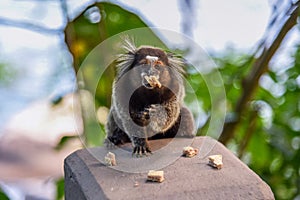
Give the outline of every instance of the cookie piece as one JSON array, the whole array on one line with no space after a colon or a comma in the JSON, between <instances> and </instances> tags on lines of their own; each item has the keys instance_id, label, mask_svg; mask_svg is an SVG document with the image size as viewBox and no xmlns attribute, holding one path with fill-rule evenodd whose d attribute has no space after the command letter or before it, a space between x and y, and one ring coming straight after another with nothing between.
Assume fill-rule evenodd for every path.
<instances>
[{"instance_id":1,"label":"cookie piece","mask_svg":"<svg viewBox=\"0 0 300 200\"><path fill-rule=\"evenodd\" d=\"M151 170L149 172L148 171L147 180L161 183L162 182L164 181L164 173L163 171L159 171Z\"/></svg>"},{"instance_id":2,"label":"cookie piece","mask_svg":"<svg viewBox=\"0 0 300 200\"><path fill-rule=\"evenodd\" d=\"M209 161L209 165L215 168L220 169L223 167L222 156L223 155L212 155L208 157Z\"/></svg>"},{"instance_id":3,"label":"cookie piece","mask_svg":"<svg viewBox=\"0 0 300 200\"><path fill-rule=\"evenodd\" d=\"M108 152L106 156L105 157L105 163L109 166L116 166L116 161L115 154L111 152Z\"/></svg>"},{"instance_id":4,"label":"cookie piece","mask_svg":"<svg viewBox=\"0 0 300 200\"><path fill-rule=\"evenodd\" d=\"M198 154L198 149L194 148L190 146L186 146L188 147L184 147L183 150L183 156L191 158L192 157Z\"/></svg>"},{"instance_id":5,"label":"cookie piece","mask_svg":"<svg viewBox=\"0 0 300 200\"><path fill-rule=\"evenodd\" d=\"M153 87L156 87L161 88L162 85L161 84L157 78L156 76L146 76L144 77L149 84Z\"/></svg>"}]
</instances>

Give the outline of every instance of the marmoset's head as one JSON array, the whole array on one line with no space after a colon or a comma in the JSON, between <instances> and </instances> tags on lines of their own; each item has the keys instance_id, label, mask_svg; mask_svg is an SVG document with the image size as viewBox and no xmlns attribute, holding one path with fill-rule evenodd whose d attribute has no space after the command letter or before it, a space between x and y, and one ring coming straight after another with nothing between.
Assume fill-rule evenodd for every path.
<instances>
[{"instance_id":1,"label":"marmoset's head","mask_svg":"<svg viewBox=\"0 0 300 200\"><path fill-rule=\"evenodd\" d=\"M158 89L166 87L169 87L176 82L182 83L182 77L181 77L184 72L183 67L183 60L173 55L162 50L162 49L149 46L144 46L137 48L133 43L126 39L124 47L126 53L120 55L118 59L118 79L119 79L128 73L130 74L128 80L131 84L136 85L141 85L148 89Z\"/></svg>"}]
</instances>

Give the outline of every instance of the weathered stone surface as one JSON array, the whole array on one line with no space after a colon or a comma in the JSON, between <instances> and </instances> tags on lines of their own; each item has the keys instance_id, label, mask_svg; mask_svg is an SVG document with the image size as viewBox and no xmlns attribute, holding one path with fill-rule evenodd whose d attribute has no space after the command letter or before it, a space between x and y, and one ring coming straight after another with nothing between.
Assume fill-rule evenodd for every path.
<instances>
[{"instance_id":1,"label":"weathered stone surface","mask_svg":"<svg viewBox=\"0 0 300 200\"><path fill-rule=\"evenodd\" d=\"M67 200L86 199L174 199L274 199L273 193L268 185L264 182L251 170L221 144L215 140L208 137L197 137L193 140L180 138L149 141L154 150L153 155L147 157L139 158L132 157L130 151L130 145L125 145L124 149L117 149L113 151L116 155L118 165L111 167L105 166L103 160L108 150L103 147L93 148L76 151L65 159L65 196ZM152 169L159 170L163 170L165 179L162 183L147 182L148 164ZM208 155L222 154L224 166L219 170L215 169L208 165ZM191 158L181 157L182 147L188 145L199 148L199 154ZM129 173L128 171L134 172L138 173Z\"/></svg>"}]
</instances>

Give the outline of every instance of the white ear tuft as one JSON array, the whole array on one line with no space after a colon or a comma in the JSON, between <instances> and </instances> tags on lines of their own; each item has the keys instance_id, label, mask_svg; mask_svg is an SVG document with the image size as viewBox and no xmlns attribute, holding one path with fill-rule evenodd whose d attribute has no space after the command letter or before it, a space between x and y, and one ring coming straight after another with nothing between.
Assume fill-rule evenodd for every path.
<instances>
[{"instance_id":1,"label":"white ear tuft","mask_svg":"<svg viewBox=\"0 0 300 200\"><path fill-rule=\"evenodd\" d=\"M128 53L135 54L137 50L137 48L134 41L134 38L130 37L127 35L122 38L122 39L124 42L122 46L122 47L125 51L125 53Z\"/></svg>"},{"instance_id":2,"label":"white ear tuft","mask_svg":"<svg viewBox=\"0 0 300 200\"><path fill-rule=\"evenodd\" d=\"M126 71L130 69L131 66L134 61L135 57L135 52L136 54L137 49L134 42L133 38L131 38L127 35L121 38L123 41L122 47L124 51L124 53L118 55L117 59L117 63L118 63L116 67L117 67L118 73L119 76L123 75Z\"/></svg>"},{"instance_id":3,"label":"white ear tuft","mask_svg":"<svg viewBox=\"0 0 300 200\"><path fill-rule=\"evenodd\" d=\"M168 55L167 53L169 63L171 67L172 67L177 70L180 74L185 74L185 72L184 68L185 64L183 58L181 58L169 53Z\"/></svg>"}]
</instances>

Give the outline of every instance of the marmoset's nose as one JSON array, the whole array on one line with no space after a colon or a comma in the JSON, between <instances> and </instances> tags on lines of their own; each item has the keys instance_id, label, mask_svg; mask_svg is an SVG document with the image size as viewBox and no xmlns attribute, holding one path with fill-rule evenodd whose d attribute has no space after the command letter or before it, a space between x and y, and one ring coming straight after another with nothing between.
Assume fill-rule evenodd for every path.
<instances>
[{"instance_id":1,"label":"marmoset's nose","mask_svg":"<svg viewBox=\"0 0 300 200\"><path fill-rule=\"evenodd\" d=\"M152 76L154 76L158 77L159 75L159 70L155 67L159 64L161 64L161 61L159 61L159 58L155 56L153 56L147 55L146 58L147 62L150 66L148 74Z\"/></svg>"},{"instance_id":2,"label":"marmoset's nose","mask_svg":"<svg viewBox=\"0 0 300 200\"><path fill-rule=\"evenodd\" d=\"M147 55L146 57L147 63L148 61L151 65L151 66L155 64L158 60L158 57L154 56Z\"/></svg>"}]
</instances>

